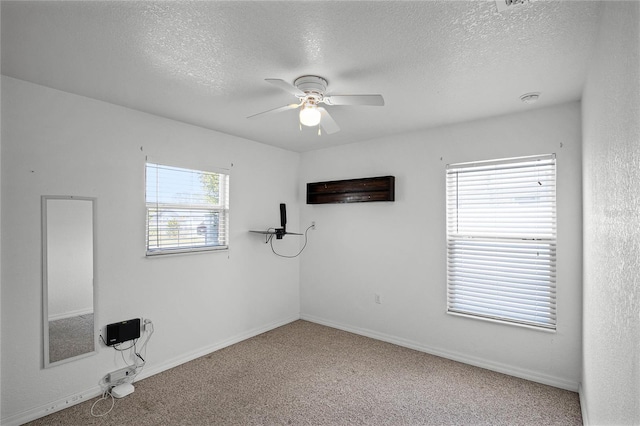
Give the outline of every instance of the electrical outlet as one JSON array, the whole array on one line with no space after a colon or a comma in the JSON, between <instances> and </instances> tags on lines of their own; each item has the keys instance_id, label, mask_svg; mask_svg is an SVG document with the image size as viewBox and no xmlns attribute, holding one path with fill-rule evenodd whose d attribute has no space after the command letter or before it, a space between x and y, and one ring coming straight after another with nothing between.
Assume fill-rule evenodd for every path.
<instances>
[{"instance_id":1,"label":"electrical outlet","mask_svg":"<svg viewBox=\"0 0 640 426\"><path fill-rule=\"evenodd\" d=\"M514 6L520 6L530 2L530 0L496 0L497 11L502 12L508 9L510 9Z\"/></svg>"},{"instance_id":2,"label":"electrical outlet","mask_svg":"<svg viewBox=\"0 0 640 426\"><path fill-rule=\"evenodd\" d=\"M376 304L381 304L381 299L380 294L376 293L375 292L374 299Z\"/></svg>"},{"instance_id":3,"label":"electrical outlet","mask_svg":"<svg viewBox=\"0 0 640 426\"><path fill-rule=\"evenodd\" d=\"M113 384L127 377L135 375L135 369L132 367L126 367L119 370L110 373L104 378L107 383Z\"/></svg>"},{"instance_id":4,"label":"electrical outlet","mask_svg":"<svg viewBox=\"0 0 640 426\"><path fill-rule=\"evenodd\" d=\"M78 395L71 397L68 401L67 399L67 404L71 403L75 403L83 398L83 395Z\"/></svg>"}]
</instances>

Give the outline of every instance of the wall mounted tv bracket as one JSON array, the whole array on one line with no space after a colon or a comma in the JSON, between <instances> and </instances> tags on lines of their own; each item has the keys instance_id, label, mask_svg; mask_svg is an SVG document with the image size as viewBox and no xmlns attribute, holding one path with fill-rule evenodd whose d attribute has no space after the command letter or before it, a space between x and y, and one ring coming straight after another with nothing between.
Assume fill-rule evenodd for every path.
<instances>
[{"instance_id":1,"label":"wall mounted tv bracket","mask_svg":"<svg viewBox=\"0 0 640 426\"><path fill-rule=\"evenodd\" d=\"M280 205L280 216L281 228L270 228L270 230L264 231L258 231L252 230L248 232L263 234L267 236L267 242L274 234L276 237L276 239L282 239L286 235L304 235L300 233L288 232L286 230L287 217L286 216L286 204L282 203Z\"/></svg>"}]
</instances>

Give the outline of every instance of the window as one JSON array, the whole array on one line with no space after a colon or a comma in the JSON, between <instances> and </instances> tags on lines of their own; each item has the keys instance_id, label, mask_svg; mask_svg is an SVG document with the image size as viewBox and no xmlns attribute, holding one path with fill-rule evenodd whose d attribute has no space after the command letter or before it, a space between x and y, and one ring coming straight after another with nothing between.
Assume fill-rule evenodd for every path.
<instances>
[{"instance_id":1,"label":"window","mask_svg":"<svg viewBox=\"0 0 640 426\"><path fill-rule=\"evenodd\" d=\"M229 211L228 196L229 176L226 174L200 171L174 167L146 162L146 209L147 213L146 232L146 256L164 254L223 249L228 249L228 235Z\"/></svg>"},{"instance_id":2,"label":"window","mask_svg":"<svg viewBox=\"0 0 640 426\"><path fill-rule=\"evenodd\" d=\"M556 328L556 184L555 155L447 165L446 173L448 312L552 329Z\"/></svg>"}]
</instances>

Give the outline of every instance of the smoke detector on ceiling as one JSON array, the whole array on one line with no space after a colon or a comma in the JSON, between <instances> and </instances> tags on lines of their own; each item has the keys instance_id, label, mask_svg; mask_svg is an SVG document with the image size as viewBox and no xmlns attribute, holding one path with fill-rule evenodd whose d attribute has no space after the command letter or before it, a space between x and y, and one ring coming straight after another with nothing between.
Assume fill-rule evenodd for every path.
<instances>
[{"instance_id":1,"label":"smoke detector on ceiling","mask_svg":"<svg viewBox=\"0 0 640 426\"><path fill-rule=\"evenodd\" d=\"M521 101L527 104L533 104L537 102L541 94L540 92L530 92L532 93L528 93L524 94L520 97Z\"/></svg>"},{"instance_id":2,"label":"smoke detector on ceiling","mask_svg":"<svg viewBox=\"0 0 640 426\"><path fill-rule=\"evenodd\" d=\"M495 0L498 11L499 12L503 12L503 11L511 8L518 5L522 5L526 3L528 3L532 0Z\"/></svg>"}]
</instances>

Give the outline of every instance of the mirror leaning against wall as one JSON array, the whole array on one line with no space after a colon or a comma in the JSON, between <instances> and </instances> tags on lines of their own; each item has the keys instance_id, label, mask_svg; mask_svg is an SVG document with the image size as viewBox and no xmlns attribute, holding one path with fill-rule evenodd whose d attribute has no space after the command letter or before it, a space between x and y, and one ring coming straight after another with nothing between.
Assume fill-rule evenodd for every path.
<instances>
[{"instance_id":1,"label":"mirror leaning against wall","mask_svg":"<svg viewBox=\"0 0 640 426\"><path fill-rule=\"evenodd\" d=\"M96 199L91 197L63 196L42 196L42 241L43 301L43 340L44 368L64 363L92 355L96 353L95 324L94 320L96 261Z\"/></svg>"}]
</instances>

